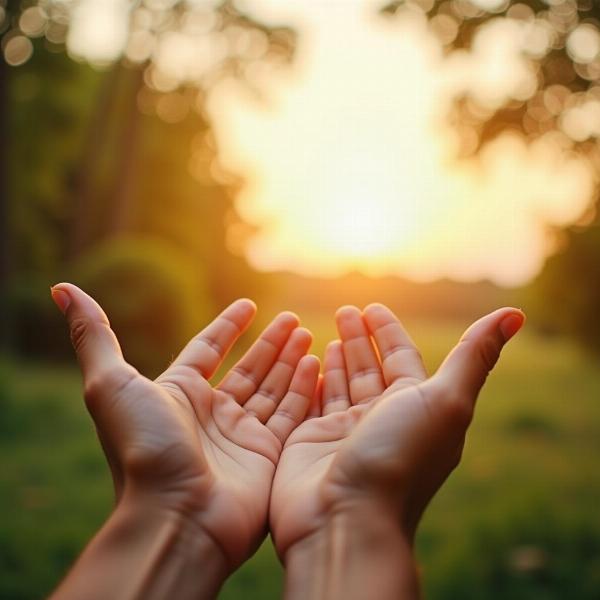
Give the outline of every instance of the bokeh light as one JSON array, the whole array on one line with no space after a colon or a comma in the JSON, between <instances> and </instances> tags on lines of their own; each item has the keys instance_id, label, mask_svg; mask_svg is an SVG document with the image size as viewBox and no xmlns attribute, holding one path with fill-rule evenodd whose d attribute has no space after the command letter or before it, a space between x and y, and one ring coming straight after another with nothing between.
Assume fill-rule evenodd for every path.
<instances>
[{"instance_id":1,"label":"bokeh light","mask_svg":"<svg viewBox=\"0 0 600 600\"><path fill-rule=\"evenodd\" d=\"M33 52L33 45L28 37L21 35L15 35L3 40L3 50L4 58L9 65L14 66L18 66L24 64L31 56Z\"/></svg>"}]
</instances>

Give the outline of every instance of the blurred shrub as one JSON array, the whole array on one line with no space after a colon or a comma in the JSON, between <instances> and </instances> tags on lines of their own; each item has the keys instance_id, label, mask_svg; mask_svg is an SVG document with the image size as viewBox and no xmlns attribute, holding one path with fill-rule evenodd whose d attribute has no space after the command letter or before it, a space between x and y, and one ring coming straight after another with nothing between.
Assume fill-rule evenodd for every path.
<instances>
[{"instance_id":1,"label":"blurred shrub","mask_svg":"<svg viewBox=\"0 0 600 600\"><path fill-rule=\"evenodd\" d=\"M105 310L120 341L127 360L148 376L154 376L162 370L197 329L212 316L212 307L206 285L205 274L201 265L193 264L188 257L172 245L158 239L146 238L121 238L100 244L74 265L72 280L93 296Z\"/></svg>"},{"instance_id":2,"label":"blurred shrub","mask_svg":"<svg viewBox=\"0 0 600 600\"><path fill-rule=\"evenodd\" d=\"M561 250L547 261L545 268L533 284L530 295L533 312L538 324L543 331L550 333L562 331L571 334L588 349L600 354L600 321L597 316L600 305L600 222L596 221L588 228L574 227L564 231L564 242Z\"/></svg>"},{"instance_id":3,"label":"blurred shrub","mask_svg":"<svg viewBox=\"0 0 600 600\"><path fill-rule=\"evenodd\" d=\"M63 319L58 312L50 297L50 284L57 283L41 275L32 273L23 273L12 284L9 288L10 313L13 321L11 336L12 345L17 355L31 358L42 358L56 360L71 358L73 353Z\"/></svg>"}]
</instances>

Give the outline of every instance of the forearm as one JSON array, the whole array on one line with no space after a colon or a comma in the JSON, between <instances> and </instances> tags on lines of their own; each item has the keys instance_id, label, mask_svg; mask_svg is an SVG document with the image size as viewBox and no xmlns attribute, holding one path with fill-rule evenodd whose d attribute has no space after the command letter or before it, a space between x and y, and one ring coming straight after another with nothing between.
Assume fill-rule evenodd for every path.
<instances>
[{"instance_id":1,"label":"forearm","mask_svg":"<svg viewBox=\"0 0 600 600\"><path fill-rule=\"evenodd\" d=\"M86 548L68 575L52 596L52 600L86 600L110 598L116 600L175 598L179 600L215 598L227 574L224 556L213 541L196 527L191 527L179 514L156 509L141 502L131 502L123 501Z\"/></svg>"},{"instance_id":2,"label":"forearm","mask_svg":"<svg viewBox=\"0 0 600 600\"><path fill-rule=\"evenodd\" d=\"M413 600L419 598L419 589L411 543L399 530L397 526L374 512L361 513L340 513L332 517L326 527L293 545L286 554L285 600L297 600L309 598L313 600L357 600L375 596L380 600Z\"/></svg>"}]
</instances>

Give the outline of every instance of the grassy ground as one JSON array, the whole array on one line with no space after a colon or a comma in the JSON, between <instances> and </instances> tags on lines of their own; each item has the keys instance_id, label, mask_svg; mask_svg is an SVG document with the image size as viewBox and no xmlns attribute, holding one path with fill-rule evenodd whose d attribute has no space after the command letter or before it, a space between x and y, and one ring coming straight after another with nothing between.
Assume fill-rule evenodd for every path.
<instances>
[{"instance_id":1,"label":"grassy ground","mask_svg":"<svg viewBox=\"0 0 600 600\"><path fill-rule=\"evenodd\" d=\"M436 599L600 599L600 467L600 365L585 357L566 341L547 341L528 332L510 346L480 400L462 464L427 511L418 539L418 553L428 598ZM0 599L27 599L45 596L111 509L111 483L80 397L78 374L72 369L4 363L0 370ZM239 598L268 600L280 596L282 572L268 542L226 585L220 597L224 600ZM433 368L460 334L461 324L417 322L408 324ZM330 324L317 314L306 322L317 333L316 350L320 351L333 332Z\"/></svg>"}]
</instances>

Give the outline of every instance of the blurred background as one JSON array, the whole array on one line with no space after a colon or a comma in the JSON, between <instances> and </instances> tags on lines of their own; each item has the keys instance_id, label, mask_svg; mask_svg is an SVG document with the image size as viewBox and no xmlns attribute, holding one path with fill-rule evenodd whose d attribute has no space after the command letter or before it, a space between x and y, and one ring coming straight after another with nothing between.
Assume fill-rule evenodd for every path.
<instances>
[{"instance_id":1,"label":"blurred background","mask_svg":"<svg viewBox=\"0 0 600 600\"><path fill-rule=\"evenodd\" d=\"M333 313L340 304L385 301L403 318L433 371L470 321L503 304L517 304L529 315L528 328L509 348L483 394L461 466L431 505L418 536L418 554L428 599L600 599L600 222L597 211L600 152L600 5L593 0L285 0L0 0L0 599L31 599L46 596L112 508L110 478L81 399L80 380L63 322L49 298L49 285L66 279L93 293L106 310L130 361L151 377L165 367L184 342L233 298L247 295L258 302L260 315L236 355L278 310L295 309L315 335L315 353L334 337ZM220 598L279 598L281 569L268 542L226 585Z\"/></svg>"}]
</instances>

